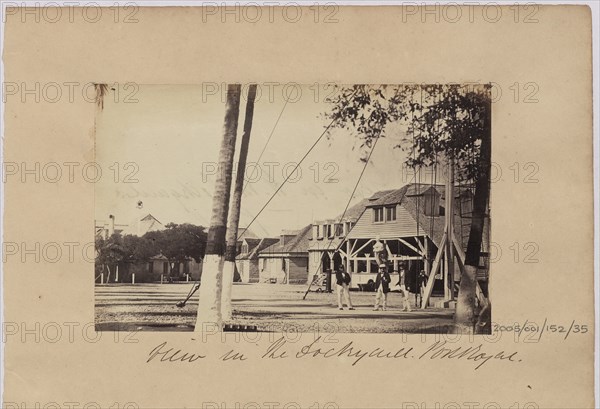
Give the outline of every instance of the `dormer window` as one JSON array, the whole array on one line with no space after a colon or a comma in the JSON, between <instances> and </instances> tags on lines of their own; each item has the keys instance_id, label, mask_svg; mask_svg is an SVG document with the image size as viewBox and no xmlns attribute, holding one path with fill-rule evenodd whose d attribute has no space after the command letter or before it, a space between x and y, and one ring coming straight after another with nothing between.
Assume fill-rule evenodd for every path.
<instances>
[{"instance_id":1,"label":"dormer window","mask_svg":"<svg viewBox=\"0 0 600 409\"><path fill-rule=\"evenodd\" d=\"M245 242L242 246L241 251L241 253L248 253L248 246Z\"/></svg>"},{"instance_id":2,"label":"dormer window","mask_svg":"<svg viewBox=\"0 0 600 409\"><path fill-rule=\"evenodd\" d=\"M318 239L322 239L323 237L323 233L322 226L320 225L316 225L316 238Z\"/></svg>"},{"instance_id":3,"label":"dormer window","mask_svg":"<svg viewBox=\"0 0 600 409\"><path fill-rule=\"evenodd\" d=\"M373 208L373 222L376 223L380 223L384 222L384 211L383 207L377 207Z\"/></svg>"},{"instance_id":4,"label":"dormer window","mask_svg":"<svg viewBox=\"0 0 600 409\"><path fill-rule=\"evenodd\" d=\"M335 236L340 237L344 235L343 223L336 223L335 226Z\"/></svg>"},{"instance_id":5,"label":"dormer window","mask_svg":"<svg viewBox=\"0 0 600 409\"><path fill-rule=\"evenodd\" d=\"M386 221L395 221L396 219L396 206L389 206L391 207L386 207Z\"/></svg>"}]
</instances>

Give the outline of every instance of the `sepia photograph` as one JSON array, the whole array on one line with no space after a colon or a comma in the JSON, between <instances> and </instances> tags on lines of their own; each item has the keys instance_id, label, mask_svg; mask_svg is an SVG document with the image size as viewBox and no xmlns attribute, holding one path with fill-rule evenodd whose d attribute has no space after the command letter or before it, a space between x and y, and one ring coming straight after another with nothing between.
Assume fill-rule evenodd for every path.
<instances>
[{"instance_id":1,"label":"sepia photograph","mask_svg":"<svg viewBox=\"0 0 600 409\"><path fill-rule=\"evenodd\" d=\"M490 84L303 85L289 84L205 84L191 86L96 84L97 106L95 145L96 162L113 173L95 186L95 321L97 330L201 331L201 325L216 324L229 331L305 331L384 333L452 333L458 329L490 334L490 266L491 88ZM128 92L136 104L113 103Z\"/></svg>"},{"instance_id":2,"label":"sepia photograph","mask_svg":"<svg viewBox=\"0 0 600 409\"><path fill-rule=\"evenodd\" d=\"M568 4L523 0L519 2L236 2L158 1L2 3L2 142L0 310L2 329L0 408L348 409L486 409L597 408L599 399L599 279L598 135L597 72L600 2L589 0Z\"/></svg>"}]
</instances>

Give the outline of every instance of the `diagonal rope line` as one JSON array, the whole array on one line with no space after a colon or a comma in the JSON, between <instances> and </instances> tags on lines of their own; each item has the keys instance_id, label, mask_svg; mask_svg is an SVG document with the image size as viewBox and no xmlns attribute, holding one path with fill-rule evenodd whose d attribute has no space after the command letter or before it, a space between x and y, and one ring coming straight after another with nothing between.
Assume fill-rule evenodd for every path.
<instances>
[{"instance_id":1,"label":"diagonal rope line","mask_svg":"<svg viewBox=\"0 0 600 409\"><path fill-rule=\"evenodd\" d=\"M278 124L287 105L289 101L289 97L285 102L281 111L277 119L263 148L256 161L257 164L260 164L260 161L271 139ZM247 179L243 189L242 191L243 193L250 182Z\"/></svg>"},{"instance_id":2,"label":"diagonal rope line","mask_svg":"<svg viewBox=\"0 0 600 409\"><path fill-rule=\"evenodd\" d=\"M380 136L378 136L375 140L367 158L364 166L354 187L349 199L346 204L344 211L340 217L340 221L343 219L347 211L357 189L363 176L370 161L371 156L376 146ZM333 253L338 251L347 238L349 230L337 246ZM318 265L313 276L317 274L321 267L323 261L323 257L321 257ZM311 287L315 280L313 279L310 283L304 295L303 299L305 299ZM334 228L334 234L327 245L326 249L329 249L335 237L335 225ZM349 257L349 255L346 256Z\"/></svg>"},{"instance_id":3,"label":"diagonal rope line","mask_svg":"<svg viewBox=\"0 0 600 409\"><path fill-rule=\"evenodd\" d=\"M263 206L241 233L238 236L242 236L256 220L268 205L275 197L291 177L294 174L301 164L312 151L333 125L336 120L335 117L327 126L325 129L308 150L303 156L293 169L287 176L281 184ZM358 92L357 88L350 96L348 100L349 100Z\"/></svg>"},{"instance_id":4,"label":"diagonal rope line","mask_svg":"<svg viewBox=\"0 0 600 409\"><path fill-rule=\"evenodd\" d=\"M327 126L320 136L313 144L290 173L288 175L282 183L251 221L237 237L241 237L249 228L260 215L285 184L298 168L304 160L319 142L335 122L335 117ZM259 160L266 148L266 146L271 138L278 123L289 100L289 98L284 105L274 126L266 144L265 145L259 157ZM199 289L199 282L197 282L191 290L186 301ZM358 88L350 95L349 100L360 90ZM185 305L185 300L182 304ZM244 188L248 185L246 184Z\"/></svg>"}]
</instances>

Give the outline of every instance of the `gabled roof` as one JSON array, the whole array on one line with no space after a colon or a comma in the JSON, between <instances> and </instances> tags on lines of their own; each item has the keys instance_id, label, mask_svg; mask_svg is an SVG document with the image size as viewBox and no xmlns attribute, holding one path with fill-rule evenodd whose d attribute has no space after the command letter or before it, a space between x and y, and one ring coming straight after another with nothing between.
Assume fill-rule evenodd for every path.
<instances>
[{"instance_id":1,"label":"gabled roof","mask_svg":"<svg viewBox=\"0 0 600 409\"><path fill-rule=\"evenodd\" d=\"M259 239L257 235L252 231L248 229L240 227L238 230L237 241L241 241L247 238Z\"/></svg>"},{"instance_id":2,"label":"gabled roof","mask_svg":"<svg viewBox=\"0 0 600 409\"><path fill-rule=\"evenodd\" d=\"M392 190L388 190L378 191L370 196L371 197L367 198L368 203L372 203L400 189L390 189Z\"/></svg>"},{"instance_id":3,"label":"gabled roof","mask_svg":"<svg viewBox=\"0 0 600 409\"><path fill-rule=\"evenodd\" d=\"M344 219L348 219L354 221L360 217L360 216L363 212L365 208L369 203L369 199L363 199L352 207L348 208L344 214ZM338 217L338 219L342 217L341 213Z\"/></svg>"},{"instance_id":4,"label":"gabled roof","mask_svg":"<svg viewBox=\"0 0 600 409\"><path fill-rule=\"evenodd\" d=\"M432 185L420 184L408 184L399 189L394 189L378 191L373 194L368 198L362 200L358 203L348 209L344 215L345 220L357 221L368 207L395 204L401 203L403 198L410 195L422 194L427 190L432 188ZM335 250L346 238L337 236L333 239L326 237L319 241L318 245L314 245L311 250L316 250L320 251L329 250ZM436 188L443 189L444 185L435 185ZM341 214L334 220L340 220Z\"/></svg>"},{"instance_id":5,"label":"gabled roof","mask_svg":"<svg viewBox=\"0 0 600 409\"><path fill-rule=\"evenodd\" d=\"M400 204L405 196L412 196L421 195L433 188L441 195L443 195L445 190L445 185L437 185L413 183L414 184L409 184L397 189L389 191L379 192L377 193L385 193L378 196L374 195L370 197L368 207L395 204Z\"/></svg>"},{"instance_id":6,"label":"gabled roof","mask_svg":"<svg viewBox=\"0 0 600 409\"><path fill-rule=\"evenodd\" d=\"M398 189L378 192L369 198L369 203L365 209L377 206L394 205L394 204L402 206L412 217L417 223L418 232L414 232L415 235L427 234L438 246L443 235L445 220L445 215L433 216L427 216L424 212L424 203L423 196L427 195L433 188L436 193L440 195L440 206L444 208L445 189L445 185L437 184L438 185L413 183L404 186ZM462 238L464 249L467 244L471 221L471 217L463 217L460 213L460 207L455 207L454 222L455 234L459 242ZM465 193L470 188L463 186L455 186L455 195L459 196ZM488 232L484 232L484 236L488 234ZM486 236L483 240L487 240Z\"/></svg>"},{"instance_id":7,"label":"gabled roof","mask_svg":"<svg viewBox=\"0 0 600 409\"><path fill-rule=\"evenodd\" d=\"M299 231L297 235L292 238L282 246L279 240L274 244L266 248L260 252L259 256L267 255L271 254L294 253L303 253L308 251L309 239L312 233L312 223Z\"/></svg>"},{"instance_id":8,"label":"gabled roof","mask_svg":"<svg viewBox=\"0 0 600 409\"><path fill-rule=\"evenodd\" d=\"M244 238L243 241L244 242L247 244L248 248L248 253L252 251L261 241L261 239L255 238Z\"/></svg>"},{"instance_id":9,"label":"gabled roof","mask_svg":"<svg viewBox=\"0 0 600 409\"><path fill-rule=\"evenodd\" d=\"M239 260L250 260L257 259L260 252L266 248L275 244L281 240L278 238L265 238L261 239L246 239L246 242L251 241L253 243L256 241L256 244L253 244L252 247L251 248L249 243L249 252L236 258Z\"/></svg>"},{"instance_id":10,"label":"gabled roof","mask_svg":"<svg viewBox=\"0 0 600 409\"><path fill-rule=\"evenodd\" d=\"M122 233L125 235L129 234L142 236L146 233L151 231L155 231L164 230L164 225L160 221L150 214L147 215L138 220L136 219L126 227L124 228Z\"/></svg>"}]
</instances>

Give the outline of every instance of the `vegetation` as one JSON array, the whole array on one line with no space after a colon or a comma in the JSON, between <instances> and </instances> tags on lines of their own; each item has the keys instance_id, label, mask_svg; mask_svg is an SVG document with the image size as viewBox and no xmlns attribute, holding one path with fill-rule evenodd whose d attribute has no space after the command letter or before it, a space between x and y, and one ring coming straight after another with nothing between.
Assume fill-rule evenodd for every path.
<instances>
[{"instance_id":1,"label":"vegetation","mask_svg":"<svg viewBox=\"0 0 600 409\"><path fill-rule=\"evenodd\" d=\"M190 224L181 224L169 223L164 230L149 232L142 236L114 234L108 238L96 237L96 266L113 266L121 262L147 262L152 257L160 255L166 257L171 267L176 263L180 263L192 259L199 262L203 259L206 246L207 236L204 227Z\"/></svg>"}]
</instances>

